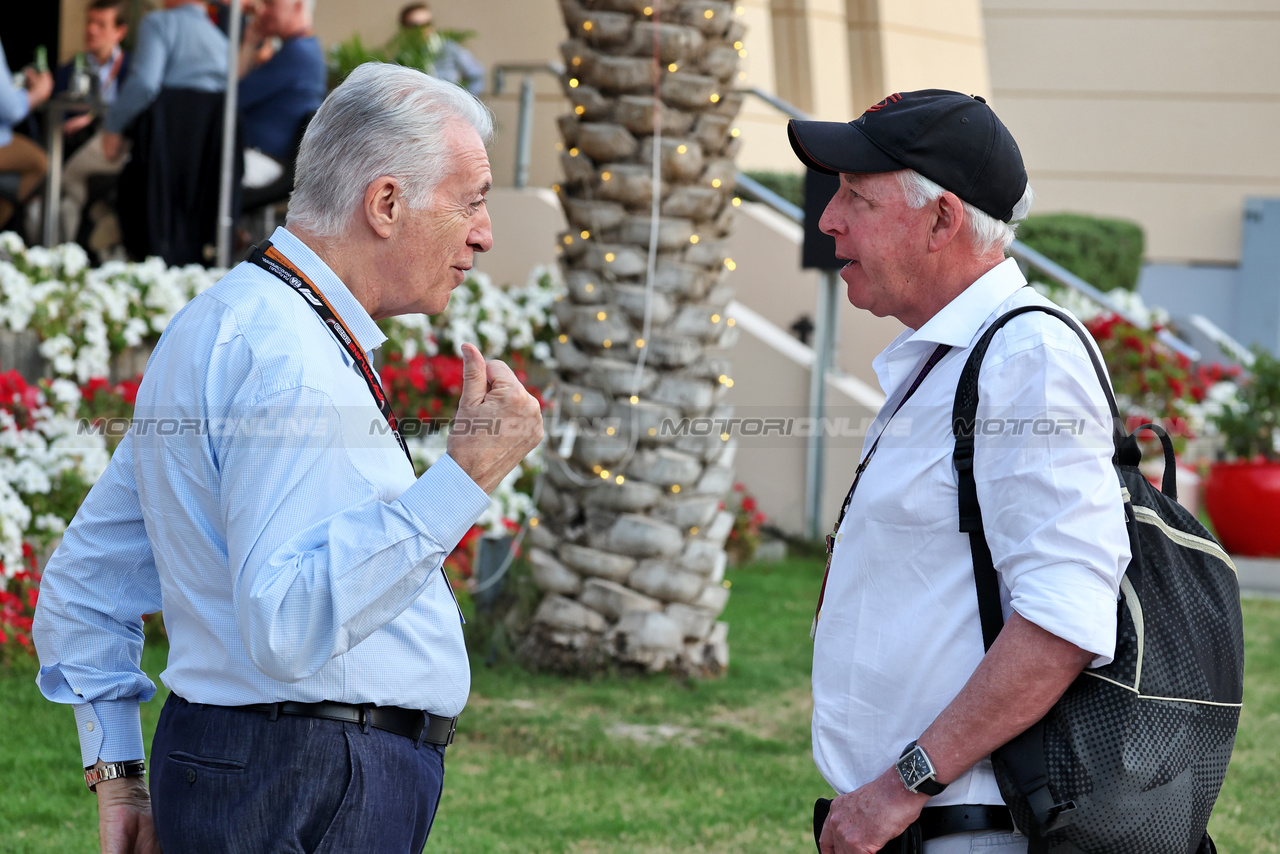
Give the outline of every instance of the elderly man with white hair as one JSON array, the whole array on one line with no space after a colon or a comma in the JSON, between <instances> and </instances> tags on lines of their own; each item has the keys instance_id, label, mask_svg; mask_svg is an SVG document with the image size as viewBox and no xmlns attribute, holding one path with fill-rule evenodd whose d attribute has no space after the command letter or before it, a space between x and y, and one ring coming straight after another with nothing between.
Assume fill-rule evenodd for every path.
<instances>
[{"instance_id":1,"label":"elderly man with white hair","mask_svg":"<svg viewBox=\"0 0 1280 854\"><path fill-rule=\"evenodd\" d=\"M541 410L507 366L464 344L464 386L447 453L418 479L371 361L384 338L374 321L403 313L438 313L492 239L485 197L492 181L485 146L493 128L489 111L464 90L403 67L368 64L327 97L303 139L287 224L173 319L155 350L138 393L134 424L80 510L45 572L34 631L42 665L38 681L46 698L73 705L87 782L98 794L102 851L247 851L421 852L440 800L445 752L471 684L458 607L442 562L489 504L488 494L542 438ZM146 786L139 708L156 690L141 668L142 614L163 610L171 649L163 680L170 690L153 743L150 792Z\"/></svg>"},{"instance_id":2,"label":"elderly man with white hair","mask_svg":"<svg viewBox=\"0 0 1280 854\"><path fill-rule=\"evenodd\" d=\"M973 473L1007 622L985 656L970 541L959 527L952 408L961 371L984 331L1014 307L1051 304L1031 289L1006 250L1032 199L1017 142L983 99L941 89L892 94L849 123L792 121L788 130L794 151L808 167L840 176L839 189L820 218L820 229L833 237L852 305L880 316L894 316L908 328L872 362L888 399L866 437L862 460L828 544L829 559L814 618L812 738L815 762L838 796L815 809L815 833L822 854L884 851L938 854L1027 852L1027 839L1015 831L988 756L1042 717L1086 666L1107 664L1115 652L1117 590L1131 552L1113 463L1112 426L1104 393L1084 344L1064 321L1038 311L1024 312L995 333L980 372L978 418L1001 429L975 431ZM1081 429L1044 435L1027 422L1068 412Z\"/></svg>"}]
</instances>

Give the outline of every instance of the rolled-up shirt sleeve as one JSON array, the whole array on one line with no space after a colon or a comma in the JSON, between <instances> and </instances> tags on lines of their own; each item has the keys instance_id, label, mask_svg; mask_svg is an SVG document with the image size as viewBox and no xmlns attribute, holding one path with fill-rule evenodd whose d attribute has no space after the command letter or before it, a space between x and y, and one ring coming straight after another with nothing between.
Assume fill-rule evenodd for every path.
<instances>
[{"instance_id":1,"label":"rolled-up shirt sleeve","mask_svg":"<svg viewBox=\"0 0 1280 854\"><path fill-rule=\"evenodd\" d=\"M1092 666L1107 665L1114 655L1117 603L1120 581L1131 556L1119 479L1114 465L1111 418L1102 387L1081 342L1059 320L1046 316L1047 323L1062 326L1056 331L1039 319L1013 321L995 338L982 367L975 447L975 475L985 531L1007 608L1048 631L1095 655ZM1044 339L1016 332L1032 323L1051 331Z\"/></svg>"},{"instance_id":2,"label":"rolled-up shirt sleeve","mask_svg":"<svg viewBox=\"0 0 1280 854\"><path fill-rule=\"evenodd\" d=\"M144 758L138 703L152 699L157 688L141 668L143 641L142 616L160 610L160 585L137 494L132 463L132 435L126 435L106 470L85 499L43 573L32 631L41 666L36 682L46 699L74 706L84 766L98 761L123 761Z\"/></svg>"}]
</instances>

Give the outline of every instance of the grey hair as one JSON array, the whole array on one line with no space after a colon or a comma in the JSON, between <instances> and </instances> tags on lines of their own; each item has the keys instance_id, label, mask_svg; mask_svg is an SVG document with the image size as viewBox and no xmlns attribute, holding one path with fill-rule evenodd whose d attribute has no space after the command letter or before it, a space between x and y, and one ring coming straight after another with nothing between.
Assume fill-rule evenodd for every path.
<instances>
[{"instance_id":1,"label":"grey hair","mask_svg":"<svg viewBox=\"0 0 1280 854\"><path fill-rule=\"evenodd\" d=\"M493 135L493 118L490 110L462 87L402 66L372 62L357 67L325 100L305 131L296 162L295 187L290 199L287 221L320 237L335 238L344 231L370 183L382 175L399 179L406 203L413 208L427 207L435 188L448 173L454 152L447 131L458 121L472 126L487 146Z\"/></svg>"},{"instance_id":2,"label":"grey hair","mask_svg":"<svg viewBox=\"0 0 1280 854\"><path fill-rule=\"evenodd\" d=\"M1028 215L1034 199L1033 190L1028 183L1021 198L1015 205L1009 224L997 219L962 200L965 213L965 224L978 253L984 255L996 250L1005 251L1015 239L1018 224ZM896 173L906 201L911 208L918 209L940 197L946 190L936 183L915 171L908 169Z\"/></svg>"}]
</instances>

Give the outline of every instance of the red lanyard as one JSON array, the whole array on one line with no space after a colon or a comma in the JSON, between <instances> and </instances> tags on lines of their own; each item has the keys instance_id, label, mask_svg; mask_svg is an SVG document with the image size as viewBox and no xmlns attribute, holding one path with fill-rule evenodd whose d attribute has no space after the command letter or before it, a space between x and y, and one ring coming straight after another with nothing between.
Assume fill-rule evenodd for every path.
<instances>
[{"instance_id":1,"label":"red lanyard","mask_svg":"<svg viewBox=\"0 0 1280 854\"><path fill-rule=\"evenodd\" d=\"M379 410L386 419L394 436L412 465L413 460L398 427L397 419L375 373L360 344L320 290L277 249L267 239L254 248L249 260L290 286L299 294L324 322L340 345L344 347L358 368L377 404Z\"/></svg>"},{"instance_id":2,"label":"red lanyard","mask_svg":"<svg viewBox=\"0 0 1280 854\"><path fill-rule=\"evenodd\" d=\"M870 449L855 471L855 477L843 503L835 526L825 539L827 555L826 565L811 629L811 639L815 636L817 624L820 616L836 541L836 533L839 529L847 512L861 476L875 453L879 442L888 426L887 421ZM928 359L911 385L890 416L890 421L918 388L926 376L951 349L951 345L939 344Z\"/></svg>"}]
</instances>

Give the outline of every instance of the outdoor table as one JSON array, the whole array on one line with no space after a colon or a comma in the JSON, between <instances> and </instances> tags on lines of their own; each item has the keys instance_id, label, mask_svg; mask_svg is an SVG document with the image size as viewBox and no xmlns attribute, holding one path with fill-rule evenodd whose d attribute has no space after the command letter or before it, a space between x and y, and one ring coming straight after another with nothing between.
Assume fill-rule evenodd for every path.
<instances>
[{"instance_id":1,"label":"outdoor table","mask_svg":"<svg viewBox=\"0 0 1280 854\"><path fill-rule=\"evenodd\" d=\"M63 157L63 123L69 111L83 112L87 110L102 111L104 104L96 94L74 95L68 92L62 92L49 99L44 106L47 123L47 150L49 165L46 180L43 238L45 246L54 247L59 241L60 203Z\"/></svg>"}]
</instances>

